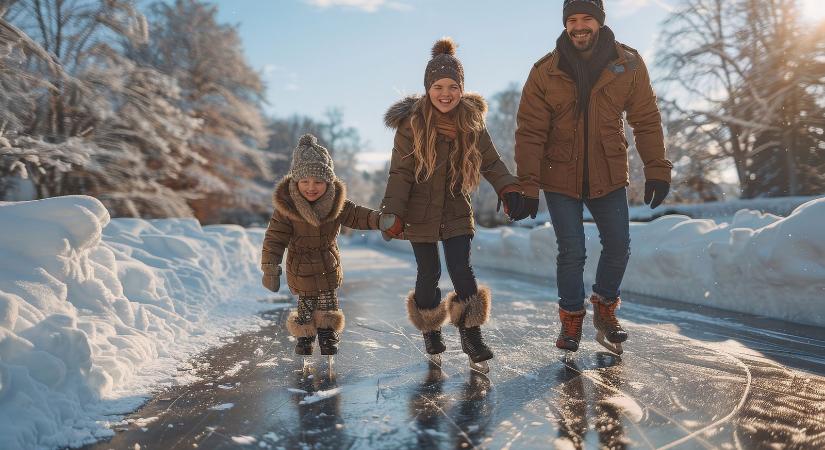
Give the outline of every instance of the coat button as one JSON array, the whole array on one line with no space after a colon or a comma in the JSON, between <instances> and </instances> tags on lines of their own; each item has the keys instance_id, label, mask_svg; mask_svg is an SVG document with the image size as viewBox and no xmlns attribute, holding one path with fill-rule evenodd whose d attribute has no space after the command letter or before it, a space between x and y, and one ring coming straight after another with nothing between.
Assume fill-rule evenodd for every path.
<instances>
[{"instance_id":1,"label":"coat button","mask_svg":"<svg viewBox=\"0 0 825 450\"><path fill-rule=\"evenodd\" d=\"M602 190L598 190L596 193L597 195L601 195L603 192Z\"/></svg>"}]
</instances>

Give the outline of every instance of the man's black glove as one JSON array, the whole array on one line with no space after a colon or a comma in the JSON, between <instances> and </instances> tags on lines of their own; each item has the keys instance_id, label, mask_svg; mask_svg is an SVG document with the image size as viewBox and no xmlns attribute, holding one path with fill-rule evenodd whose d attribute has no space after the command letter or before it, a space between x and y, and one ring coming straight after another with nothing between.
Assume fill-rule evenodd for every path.
<instances>
[{"instance_id":1,"label":"man's black glove","mask_svg":"<svg viewBox=\"0 0 825 450\"><path fill-rule=\"evenodd\" d=\"M654 209L660 205L668 195L671 184L660 180L646 180L645 186L644 203L650 205L651 209Z\"/></svg>"},{"instance_id":2,"label":"man's black glove","mask_svg":"<svg viewBox=\"0 0 825 450\"><path fill-rule=\"evenodd\" d=\"M516 221L527 218L528 216L535 219L538 212L539 200L538 198L533 198L522 195L523 203L523 207L520 215L509 214L512 220Z\"/></svg>"},{"instance_id":3,"label":"man's black glove","mask_svg":"<svg viewBox=\"0 0 825 450\"><path fill-rule=\"evenodd\" d=\"M519 192L508 192L504 194L504 205L505 211L512 220L519 220L527 216L524 214L525 202L525 197Z\"/></svg>"}]
</instances>

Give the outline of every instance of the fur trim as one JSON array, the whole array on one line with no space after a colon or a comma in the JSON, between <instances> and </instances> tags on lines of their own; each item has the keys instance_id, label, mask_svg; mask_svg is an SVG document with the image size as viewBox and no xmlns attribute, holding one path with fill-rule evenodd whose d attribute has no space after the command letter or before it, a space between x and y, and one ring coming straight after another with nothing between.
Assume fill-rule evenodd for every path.
<instances>
[{"instance_id":1,"label":"fur trim","mask_svg":"<svg viewBox=\"0 0 825 450\"><path fill-rule=\"evenodd\" d=\"M406 299L406 304L409 320L417 329L424 332L438 331L447 319L447 309L444 301L432 309L424 309L417 306L415 302L414 291L410 291Z\"/></svg>"},{"instance_id":2,"label":"fur trim","mask_svg":"<svg viewBox=\"0 0 825 450\"><path fill-rule=\"evenodd\" d=\"M298 316L297 311L293 310L289 314L286 321L286 326L289 333L295 337L314 337L316 334L316 327L314 320L306 324L300 324L297 322Z\"/></svg>"},{"instance_id":3,"label":"fur trim","mask_svg":"<svg viewBox=\"0 0 825 450\"><path fill-rule=\"evenodd\" d=\"M602 305L613 307L615 304L615 309L619 309L621 302L621 298L617 297L612 300L600 295L601 294L593 293L589 301L594 304L599 303L604 304Z\"/></svg>"},{"instance_id":4,"label":"fur trim","mask_svg":"<svg viewBox=\"0 0 825 450\"><path fill-rule=\"evenodd\" d=\"M290 187L291 176L287 175L277 184L272 195L274 209L287 218L293 221L304 222L308 222L300 212L290 194ZM326 223L337 219L343 210L345 204L347 191L344 183L337 179L333 182L335 189L335 198L333 207L330 213L321 223Z\"/></svg>"},{"instance_id":5,"label":"fur trim","mask_svg":"<svg viewBox=\"0 0 825 450\"><path fill-rule=\"evenodd\" d=\"M420 109L419 101L427 101L427 96L414 95L408 96L394 103L386 112L384 118L385 125L389 128L396 129L400 128L409 118L414 112ZM470 92L466 92L462 95L461 102L458 107L469 108L471 112L479 123L473 128L484 129L484 118L488 110L488 106L486 101L481 95Z\"/></svg>"},{"instance_id":6,"label":"fur trim","mask_svg":"<svg viewBox=\"0 0 825 450\"><path fill-rule=\"evenodd\" d=\"M431 54L433 58L441 54L446 54L454 56L456 53L457 45L453 39L449 37L444 37L436 41L432 49Z\"/></svg>"},{"instance_id":7,"label":"fur trim","mask_svg":"<svg viewBox=\"0 0 825 450\"><path fill-rule=\"evenodd\" d=\"M569 311L560 307L559 308L559 313L560 317L563 316L570 316L575 317L582 316L582 317L586 315L586 310L576 311L577 312Z\"/></svg>"},{"instance_id":8,"label":"fur trim","mask_svg":"<svg viewBox=\"0 0 825 450\"><path fill-rule=\"evenodd\" d=\"M491 305L491 292L489 288L485 286L479 286L476 294L465 300L458 299L457 293L454 291L447 295L445 299L450 316L450 322L457 327L469 328L483 325L489 320ZM463 323L461 323L463 314Z\"/></svg>"},{"instance_id":9,"label":"fur trim","mask_svg":"<svg viewBox=\"0 0 825 450\"><path fill-rule=\"evenodd\" d=\"M311 203L302 196L295 180L291 179L289 185L289 193L294 205L301 216L307 222L312 225L317 227L321 225L321 217L329 217L331 211L333 207L333 203L336 199L336 190L335 185L329 186L324 194L313 203Z\"/></svg>"},{"instance_id":10,"label":"fur trim","mask_svg":"<svg viewBox=\"0 0 825 450\"><path fill-rule=\"evenodd\" d=\"M317 328L332 328L336 333L340 333L345 328L345 318L343 312L340 310L315 310L313 313L313 319Z\"/></svg>"}]
</instances>

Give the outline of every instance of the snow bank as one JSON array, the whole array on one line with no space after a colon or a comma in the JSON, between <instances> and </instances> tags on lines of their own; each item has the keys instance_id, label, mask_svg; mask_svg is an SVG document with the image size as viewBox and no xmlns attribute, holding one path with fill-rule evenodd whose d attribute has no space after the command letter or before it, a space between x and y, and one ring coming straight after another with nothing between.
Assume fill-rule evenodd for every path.
<instances>
[{"instance_id":1,"label":"snow bank","mask_svg":"<svg viewBox=\"0 0 825 450\"><path fill-rule=\"evenodd\" d=\"M677 215L664 216L648 223L631 223L631 260L622 286L623 291L771 317L806 324L825 326L825 197L804 202L786 218L745 209L737 212L730 223ZM472 262L478 266L549 278L555 277L557 251L554 230L549 223L531 229L508 227L493 229L479 229L473 242ZM592 223L585 223L587 258L585 270L586 287L592 285L601 248L597 227ZM409 242L393 241L389 247L409 251ZM372 244L384 245L376 233L369 239Z\"/></svg>"},{"instance_id":2,"label":"snow bank","mask_svg":"<svg viewBox=\"0 0 825 450\"><path fill-rule=\"evenodd\" d=\"M232 226L202 227L192 219L157 220L113 219L98 200L80 195L36 201L0 204L0 449L43 448L80 445L110 434L103 419L106 415L127 412L137 407L153 387L176 382L170 375L181 359L216 342L221 335L256 326L255 312L263 306L254 300L265 294L258 288L260 233L247 234L243 228Z\"/></svg>"},{"instance_id":3,"label":"snow bank","mask_svg":"<svg viewBox=\"0 0 825 450\"><path fill-rule=\"evenodd\" d=\"M666 215L683 215L693 218L713 219L718 222L731 222L738 211L745 209L782 216L787 216L799 206L817 198L813 196L794 196L792 197L764 198L746 199L733 199L722 201L691 204L674 204L666 203L655 210L646 205L638 205L629 207L629 216L631 221L638 221L647 222ZM518 222L518 226L530 228L544 223L550 220L548 211L544 210L539 213L536 219L528 218ZM585 221L592 221L592 216L586 208L583 213Z\"/></svg>"}]
</instances>

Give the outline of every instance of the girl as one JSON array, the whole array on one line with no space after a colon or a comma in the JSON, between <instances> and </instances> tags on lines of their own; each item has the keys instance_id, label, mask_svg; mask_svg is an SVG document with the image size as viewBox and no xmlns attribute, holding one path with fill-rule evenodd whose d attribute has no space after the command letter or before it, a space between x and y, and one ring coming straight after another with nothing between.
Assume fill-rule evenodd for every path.
<instances>
[{"instance_id":1,"label":"girl","mask_svg":"<svg viewBox=\"0 0 825 450\"><path fill-rule=\"evenodd\" d=\"M327 150L319 144L314 136L307 134L302 136L294 152L290 171L277 186L273 194L274 211L264 237L262 256L263 285L276 293L280 287L281 263L285 249L288 249L286 262L287 280L291 292L298 295L297 309L291 312L287 320L287 330L298 340L294 351L298 355L311 355L314 340L317 333L321 355L333 355L337 353L340 334L344 327L345 319L339 307L336 292L342 281L342 271L337 243L337 238L341 226L362 230L378 228L379 212L359 206L346 199L346 186L336 178L333 169L334 165Z\"/></svg>"},{"instance_id":2,"label":"girl","mask_svg":"<svg viewBox=\"0 0 825 450\"><path fill-rule=\"evenodd\" d=\"M391 107L384 118L387 126L396 129L388 183L382 205L381 230L391 237L408 239L412 245L417 264L416 288L407 296L407 309L410 322L422 332L427 353L436 356L445 350L440 331L441 326L447 319L459 329L462 349L470 358L472 368L486 373L489 369L486 362L494 356L483 340L480 328L489 318L491 296L489 288L478 285L470 264L470 248L474 224L470 195L477 187L482 174L505 202L505 211L513 218L523 213L524 198L517 180L508 170L497 152L485 127L486 102L478 95L464 92L463 66L455 56L455 43L448 37L435 42L425 74L424 83L426 96L407 97ZM438 241L442 242L449 275L455 289L441 302L441 292L438 286L441 270L437 246Z\"/></svg>"}]
</instances>

